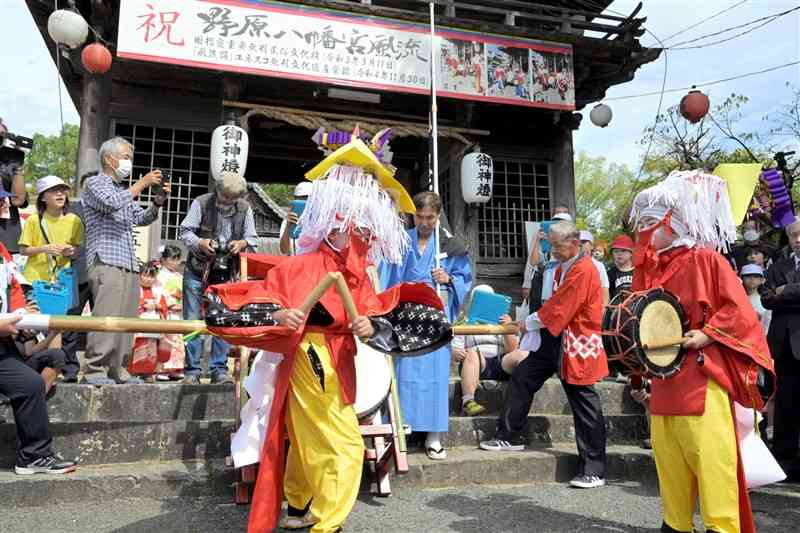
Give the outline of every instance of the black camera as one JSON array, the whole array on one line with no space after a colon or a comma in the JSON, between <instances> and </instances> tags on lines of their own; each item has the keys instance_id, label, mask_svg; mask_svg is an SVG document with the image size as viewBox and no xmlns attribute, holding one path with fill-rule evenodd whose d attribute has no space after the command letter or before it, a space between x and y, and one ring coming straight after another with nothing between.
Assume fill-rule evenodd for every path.
<instances>
[{"instance_id":1,"label":"black camera","mask_svg":"<svg viewBox=\"0 0 800 533\"><path fill-rule=\"evenodd\" d=\"M210 246L215 252L208 264L206 280L206 286L211 285L228 282L234 279L238 274L238 265L237 256L231 252L231 245L222 246L217 240L210 240Z\"/></svg>"}]
</instances>

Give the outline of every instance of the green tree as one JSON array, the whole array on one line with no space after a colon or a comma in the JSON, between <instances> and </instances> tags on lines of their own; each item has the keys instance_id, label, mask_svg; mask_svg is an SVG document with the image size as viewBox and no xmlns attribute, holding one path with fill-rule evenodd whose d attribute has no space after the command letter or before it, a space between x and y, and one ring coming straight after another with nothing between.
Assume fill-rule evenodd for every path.
<instances>
[{"instance_id":1,"label":"green tree","mask_svg":"<svg viewBox=\"0 0 800 533\"><path fill-rule=\"evenodd\" d=\"M30 152L26 155L24 165L24 174L27 184L34 184L38 178L47 175L55 175L74 185L77 162L77 158L79 131L79 125L65 124L59 135L48 136L38 133L33 136L34 145Z\"/></svg>"},{"instance_id":2,"label":"green tree","mask_svg":"<svg viewBox=\"0 0 800 533\"><path fill-rule=\"evenodd\" d=\"M270 184L263 184L262 189L280 206L284 208L288 208L293 198L294 185L281 183L272 183Z\"/></svg>"},{"instance_id":3,"label":"green tree","mask_svg":"<svg viewBox=\"0 0 800 533\"><path fill-rule=\"evenodd\" d=\"M731 94L720 104L713 107L705 117L694 125L682 117L678 105L670 107L658 117L654 125L645 129L638 144L651 147L642 170L651 177L663 177L675 170L701 169L712 170L720 163L748 163L756 161L766 162L770 160L771 147L760 132L739 132L738 123L749 100L746 96Z\"/></svg>"},{"instance_id":4,"label":"green tree","mask_svg":"<svg viewBox=\"0 0 800 533\"><path fill-rule=\"evenodd\" d=\"M590 229L595 237L609 241L622 230L622 219L628 203L633 194L648 185L649 182L638 183L633 172L626 166L608 162L604 157L592 157L581 151L574 162L576 187L576 200L577 206L576 221L579 226Z\"/></svg>"}]
</instances>

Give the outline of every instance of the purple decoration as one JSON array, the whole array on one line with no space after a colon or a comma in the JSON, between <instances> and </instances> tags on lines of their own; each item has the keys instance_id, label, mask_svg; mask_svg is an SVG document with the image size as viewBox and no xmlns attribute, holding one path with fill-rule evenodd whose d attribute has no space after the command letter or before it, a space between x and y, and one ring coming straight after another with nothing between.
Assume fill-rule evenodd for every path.
<instances>
[{"instance_id":1,"label":"purple decoration","mask_svg":"<svg viewBox=\"0 0 800 533\"><path fill-rule=\"evenodd\" d=\"M761 178L767 185L772 197L772 223L775 228L782 228L794 222L796 218L793 209L792 200L782 176L780 172L775 169L770 169L762 172Z\"/></svg>"}]
</instances>

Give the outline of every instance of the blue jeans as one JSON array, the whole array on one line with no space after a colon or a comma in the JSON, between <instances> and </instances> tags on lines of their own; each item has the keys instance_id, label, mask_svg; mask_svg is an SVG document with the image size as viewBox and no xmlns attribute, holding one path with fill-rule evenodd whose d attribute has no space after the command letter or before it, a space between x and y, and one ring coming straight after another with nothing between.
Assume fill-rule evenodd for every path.
<instances>
[{"instance_id":1,"label":"blue jeans","mask_svg":"<svg viewBox=\"0 0 800 533\"><path fill-rule=\"evenodd\" d=\"M203 293L202 286L202 280L186 269L183 279L183 319L188 320L195 320L203 318L201 307ZM230 344L217 337L213 337L210 357L208 366L209 374L221 376L227 374L227 360ZM201 373L201 358L205 336L198 336L186 344L185 374L197 376Z\"/></svg>"}]
</instances>

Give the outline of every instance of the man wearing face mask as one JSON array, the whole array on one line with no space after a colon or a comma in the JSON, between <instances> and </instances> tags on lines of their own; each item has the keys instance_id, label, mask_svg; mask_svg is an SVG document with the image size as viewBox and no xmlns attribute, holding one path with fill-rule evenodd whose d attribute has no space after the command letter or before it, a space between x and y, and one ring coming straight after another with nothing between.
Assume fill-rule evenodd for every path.
<instances>
[{"instance_id":1,"label":"man wearing face mask","mask_svg":"<svg viewBox=\"0 0 800 533\"><path fill-rule=\"evenodd\" d=\"M247 185L243 176L232 172L223 172L214 192L208 193L195 199L181 225L180 238L189 251L183 281L183 318L189 320L202 318L201 302L204 290L204 278L213 261L215 254L214 243L234 256L243 251L256 249L258 242L253 212L246 199ZM220 338L213 337L208 367L211 383L232 383L232 379L227 373L227 359L229 344ZM201 371L201 359L204 337L197 337L186 344L185 382L198 384Z\"/></svg>"},{"instance_id":2,"label":"man wearing face mask","mask_svg":"<svg viewBox=\"0 0 800 533\"><path fill-rule=\"evenodd\" d=\"M94 303L93 313L97 316L115 316L136 317L139 298L139 270L133 238L133 226L147 226L155 221L169 191L169 185L164 185L161 194L155 196L146 210L136 200L145 190L155 185L161 185L161 170L153 170L128 186L132 170L133 146L120 136L104 141L99 150L101 172L87 180L82 195L86 236L86 259L89 275L89 281ZM125 368L124 358L131 353L133 341L131 334L95 332L87 335L85 382L95 385L141 382L138 378L131 377Z\"/></svg>"},{"instance_id":3,"label":"man wearing face mask","mask_svg":"<svg viewBox=\"0 0 800 533\"><path fill-rule=\"evenodd\" d=\"M698 498L706 531L721 533L755 533L734 419L734 401L747 409L761 410L774 382L774 372L763 330L738 278L728 263L714 248L724 248L736 234L725 182L718 177L697 171L672 172L663 182L638 193L630 216L638 231L635 249L633 291L660 287L676 296L681 303L688 322L683 345L686 355L677 374L667 379L652 379L650 402L652 443L659 479L663 516L662 533L691 532Z\"/></svg>"},{"instance_id":4,"label":"man wearing face mask","mask_svg":"<svg viewBox=\"0 0 800 533\"><path fill-rule=\"evenodd\" d=\"M758 227L758 223L754 220L747 220L742 224L741 229L743 239L743 243L732 247L730 255L734 262L735 269L739 270L748 263L747 255L752 248L757 248L763 250L767 259L776 259L777 251L776 247L767 241L763 239Z\"/></svg>"}]
</instances>

